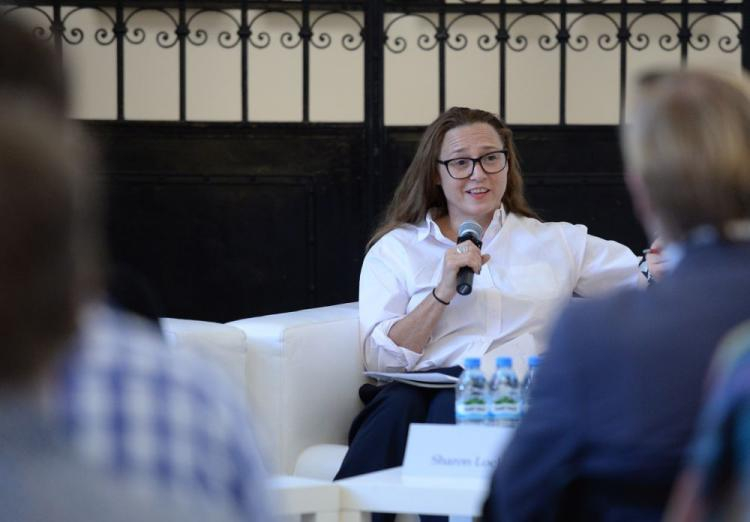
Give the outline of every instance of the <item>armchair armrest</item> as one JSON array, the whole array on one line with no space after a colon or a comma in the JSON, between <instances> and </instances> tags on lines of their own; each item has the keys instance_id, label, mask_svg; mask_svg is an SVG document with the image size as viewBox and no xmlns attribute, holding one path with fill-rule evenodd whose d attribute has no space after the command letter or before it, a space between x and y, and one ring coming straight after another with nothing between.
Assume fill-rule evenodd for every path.
<instances>
[{"instance_id":1,"label":"armchair armrest","mask_svg":"<svg viewBox=\"0 0 750 522\"><path fill-rule=\"evenodd\" d=\"M237 328L224 324L207 321L171 318L159 318L160 325L167 344L185 350L189 350L214 363L227 375L231 383L235 385L244 398L246 398L245 361L247 349L247 343L244 332Z\"/></svg>"},{"instance_id":2,"label":"armchair armrest","mask_svg":"<svg viewBox=\"0 0 750 522\"><path fill-rule=\"evenodd\" d=\"M360 385L364 382L362 356L359 344L357 302L246 319L227 323L244 331L247 338L246 379L250 403L256 418L256 425L261 439L265 441L270 462L276 472L292 474L297 456L306 448L316 444L346 444L350 423L361 407L357 392Z\"/></svg>"}]
</instances>

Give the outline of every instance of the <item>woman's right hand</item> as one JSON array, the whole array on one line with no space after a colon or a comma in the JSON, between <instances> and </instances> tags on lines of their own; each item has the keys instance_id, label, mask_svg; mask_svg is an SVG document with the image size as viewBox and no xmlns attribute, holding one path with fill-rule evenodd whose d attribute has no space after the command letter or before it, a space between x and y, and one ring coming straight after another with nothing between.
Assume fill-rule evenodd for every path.
<instances>
[{"instance_id":1,"label":"woman's right hand","mask_svg":"<svg viewBox=\"0 0 750 522\"><path fill-rule=\"evenodd\" d=\"M446 250L443 260L443 270L441 280L435 290L437 296L442 300L450 302L456 294L457 279L458 271L465 266L469 267L473 270L475 274L479 274L482 266L490 259L489 255L481 253L480 249L471 241L468 240Z\"/></svg>"}]
</instances>

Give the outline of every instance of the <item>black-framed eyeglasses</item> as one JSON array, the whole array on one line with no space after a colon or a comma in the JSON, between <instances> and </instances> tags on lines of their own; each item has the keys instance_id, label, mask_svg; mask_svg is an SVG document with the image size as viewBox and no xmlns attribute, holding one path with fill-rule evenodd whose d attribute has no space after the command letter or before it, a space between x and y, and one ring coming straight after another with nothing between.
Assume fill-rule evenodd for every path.
<instances>
[{"instance_id":1,"label":"black-framed eyeglasses","mask_svg":"<svg viewBox=\"0 0 750 522\"><path fill-rule=\"evenodd\" d=\"M489 152L477 158L465 157L454 158L447 160L435 160L440 164L445 166L448 173L453 179L465 179L471 177L478 162L486 174L496 174L503 170L507 164L508 151L504 149Z\"/></svg>"}]
</instances>

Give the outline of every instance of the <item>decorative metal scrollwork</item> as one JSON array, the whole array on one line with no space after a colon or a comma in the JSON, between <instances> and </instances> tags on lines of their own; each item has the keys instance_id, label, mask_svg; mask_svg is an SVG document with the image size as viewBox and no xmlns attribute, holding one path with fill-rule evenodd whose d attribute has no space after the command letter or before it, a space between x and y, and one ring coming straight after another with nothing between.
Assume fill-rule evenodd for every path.
<instances>
[{"instance_id":1,"label":"decorative metal scrollwork","mask_svg":"<svg viewBox=\"0 0 750 522\"><path fill-rule=\"evenodd\" d=\"M124 23L118 24L114 18L105 10L100 8L96 9L107 18L112 25L111 31L108 31L104 28L98 28L93 35L97 43L103 46L107 46L114 42L118 35L127 35L127 28Z\"/></svg>"},{"instance_id":2,"label":"decorative metal scrollwork","mask_svg":"<svg viewBox=\"0 0 750 522\"><path fill-rule=\"evenodd\" d=\"M609 21L614 26L615 32L614 34L605 33L601 34L597 37L597 43L600 49L607 51L611 51L617 48L623 40L626 41L629 37L629 33L626 35L620 32L620 28L615 20L609 14L582 14L575 18L568 26L568 31L572 33L573 28L581 19L593 17L602 17ZM573 50L579 52L583 51L588 47L589 39L586 35L579 35L574 38L576 45L572 45L569 41L568 46Z\"/></svg>"},{"instance_id":3,"label":"decorative metal scrollwork","mask_svg":"<svg viewBox=\"0 0 750 522\"><path fill-rule=\"evenodd\" d=\"M95 32L94 36L97 43L103 46L107 46L116 40L116 35L114 31L109 31L104 28L98 28Z\"/></svg>"},{"instance_id":4,"label":"decorative metal scrollwork","mask_svg":"<svg viewBox=\"0 0 750 522\"><path fill-rule=\"evenodd\" d=\"M533 17L539 17L549 22L554 28L556 36L554 38L548 34L544 34L539 37L538 41L539 47L546 51L554 50L568 35L560 30L559 26L552 18L545 14L532 13L534 14L526 13L521 15L513 20L507 27L508 34L512 35L513 27L521 20ZM515 52L520 52L526 49L528 45L528 41L527 37L523 35L519 35L514 38L512 36L508 41L508 47Z\"/></svg>"},{"instance_id":5,"label":"decorative metal scrollwork","mask_svg":"<svg viewBox=\"0 0 750 522\"><path fill-rule=\"evenodd\" d=\"M719 49L727 54L735 51L741 46L741 27L737 22L727 15L720 13L706 13L694 19L688 28L691 32L702 21L707 18L716 17L729 21L737 32L737 38L733 43L733 38L727 35L721 36L717 41ZM697 44L690 43L691 47L696 50L705 50L710 44L710 37L704 33L700 33L696 38ZM724 0L712 0L718 3Z\"/></svg>"},{"instance_id":6,"label":"decorative metal scrollwork","mask_svg":"<svg viewBox=\"0 0 750 522\"><path fill-rule=\"evenodd\" d=\"M678 37L673 38L673 36L669 34L662 34L658 39L659 47L666 51L673 51L680 46L680 38Z\"/></svg>"},{"instance_id":7,"label":"decorative metal scrollwork","mask_svg":"<svg viewBox=\"0 0 750 522\"><path fill-rule=\"evenodd\" d=\"M454 18L446 27L446 30L449 34L454 25L459 21L468 17L479 18L488 22L496 33L499 31L499 25L487 15L482 13L465 13ZM499 39L493 42L493 38L487 34L478 36L477 45L481 50L490 51L499 45ZM459 33L454 36L454 43L451 43L450 38L446 43L452 50L459 51L465 49L468 43L467 37L463 34Z\"/></svg>"},{"instance_id":8,"label":"decorative metal scrollwork","mask_svg":"<svg viewBox=\"0 0 750 522\"><path fill-rule=\"evenodd\" d=\"M341 42L343 47L347 50L354 51L360 48L364 43L364 27L357 18L350 13L339 10L322 13L310 25L311 34L315 36L315 27L321 20L334 15L342 16L354 22L358 29L358 34L359 38L352 33L347 33L342 36ZM319 49L325 49L330 46L332 40L330 34L322 32L317 34L317 38L311 38L311 44Z\"/></svg>"},{"instance_id":9,"label":"decorative metal scrollwork","mask_svg":"<svg viewBox=\"0 0 750 522\"><path fill-rule=\"evenodd\" d=\"M389 33L392 26L397 22L407 17L413 17L421 19L428 23L435 30L435 38L423 33L417 39L417 44L422 50L429 51L435 48L439 42L438 38L443 37L447 38L447 33L440 35L438 26L430 18L423 14L417 13L405 13L396 17L387 24L384 30L384 39L386 47L393 53L398 54L404 52L407 47L406 39L400 36L396 37L392 46L390 42Z\"/></svg>"},{"instance_id":10,"label":"decorative metal scrollwork","mask_svg":"<svg viewBox=\"0 0 750 522\"><path fill-rule=\"evenodd\" d=\"M722 36L718 41L718 45L721 50L727 53L730 53L735 51L740 47L742 38L741 33L738 33L736 40L736 44L732 45L732 38L728 36Z\"/></svg>"},{"instance_id":11,"label":"decorative metal scrollwork","mask_svg":"<svg viewBox=\"0 0 750 522\"><path fill-rule=\"evenodd\" d=\"M60 23L61 25L61 34L63 39L67 44L74 45L80 44L84 39L84 32L78 27L73 28L68 31L67 26L68 18L82 10L93 10L106 16L114 26L114 20L102 7L76 7L65 14ZM96 41L101 44L102 42L98 30L95 34ZM106 29L104 33L106 35Z\"/></svg>"},{"instance_id":12,"label":"decorative metal scrollwork","mask_svg":"<svg viewBox=\"0 0 750 522\"><path fill-rule=\"evenodd\" d=\"M149 11L165 15L172 23L175 30L171 34L165 30L159 31L156 36L157 45L165 49L173 47L179 40L178 29L179 23L170 12L163 8L138 8L130 12L123 22L126 26L138 14ZM129 31L126 35L126 39L129 43L137 45L142 43L145 39L146 35L144 30L139 27Z\"/></svg>"},{"instance_id":13,"label":"decorative metal scrollwork","mask_svg":"<svg viewBox=\"0 0 750 522\"><path fill-rule=\"evenodd\" d=\"M53 34L52 27L54 22L52 17L48 13L38 6L15 6L6 10L1 14L5 17L15 13L21 12L24 10L28 10L37 12L41 14L45 17L49 24L47 28L40 26L33 26L31 30L33 35L42 40L50 40Z\"/></svg>"},{"instance_id":14,"label":"decorative metal scrollwork","mask_svg":"<svg viewBox=\"0 0 750 522\"><path fill-rule=\"evenodd\" d=\"M224 10L209 8L204 8L196 11L186 20L186 24L189 28L193 22L197 17L207 13L212 13L222 15L230 19L239 31L240 21ZM237 36L236 40L232 41L234 36L229 32L225 30L218 33L217 38L219 45L225 48L231 48L237 45L239 41L238 31L236 32ZM199 28L187 36L189 42L194 45L201 46L207 42L208 38L207 32L203 28Z\"/></svg>"},{"instance_id":15,"label":"decorative metal scrollwork","mask_svg":"<svg viewBox=\"0 0 750 522\"><path fill-rule=\"evenodd\" d=\"M506 29L499 27L498 26L494 38L490 35L481 35L478 37L477 44L479 48L485 51L492 51L500 45L507 43L510 38L509 34Z\"/></svg>"},{"instance_id":16,"label":"decorative metal scrollwork","mask_svg":"<svg viewBox=\"0 0 750 522\"><path fill-rule=\"evenodd\" d=\"M676 11L640 12L625 27L620 27L613 14L602 12L581 12L569 23L562 27L546 12L520 12L505 28L487 12L477 11L461 13L451 19L447 25L440 27L428 14L408 11L398 14L384 27L384 41L387 49L396 54L404 52L408 45L405 36L390 37L395 24L408 16L426 22L433 32L419 34L416 39L417 46L424 51L430 51L442 44L455 51L465 50L469 42L467 34L456 31L458 23L466 18L479 18L487 22L489 31L478 36L476 42L479 50L492 51L503 45L517 52L525 50L529 44L527 35L513 33L520 21L533 16L546 20L554 29L554 34L543 34L537 38L540 49L551 51L563 45L579 53L589 48L590 40L595 37L600 50L611 51L624 44L637 51L645 50L655 37L661 50L672 51L683 45L697 51L704 51L712 44L711 35L696 31L702 21L711 17L719 17L729 22L736 31L737 38L726 34L717 38L718 47L725 53L735 52L740 46L742 29L739 23L724 13L707 12L695 17L687 27L681 27ZM12 6L0 13L3 17L22 10L33 11L42 15L50 26L35 25L31 30L38 37L47 41L57 34L67 44L78 45L85 39L84 31L79 27L70 27L70 22L79 11L92 9L105 17L111 25L110 29L102 27L94 30L94 39L100 45L107 46L120 37L135 45L143 43L147 32L141 27L131 27L135 16L148 11L161 14L168 19L172 28L156 32L156 43L166 49L173 47L182 39L194 46L203 46L211 36L204 28L194 28L199 17L208 13L214 13L229 19L235 28L219 31L216 35L217 44L226 49L234 48L244 39L257 49L264 49L272 43L272 36L266 31L253 31L256 24L262 17L277 15L290 19L295 29L279 34L279 42L285 49L296 49L303 42L308 42L318 49L327 49L333 44L331 34L316 30L326 18L336 16L353 22L355 29L341 36L341 44L346 50L355 51L364 46L364 25L352 12L338 9L320 13L306 27L295 12L283 9L268 9L258 12L246 26L228 10L210 7L198 9L181 25L172 12L165 7L140 7L132 9L124 20L118 24L111 13L101 7L72 7L60 20L54 20L48 11L35 5ZM590 16L604 17L612 24L614 31L596 35L574 33L579 20ZM667 19L676 31L656 35L633 31L641 18L659 16ZM460 0L459 4L474 5L489 4L488 0ZM607 0L580 0L584 4L595 6L604 4ZM518 0L523 4L547 4L550 0ZM645 4L665 5L666 0L639 0ZM706 4L726 4L728 0L702 0Z\"/></svg>"},{"instance_id":17,"label":"decorative metal scrollwork","mask_svg":"<svg viewBox=\"0 0 750 522\"><path fill-rule=\"evenodd\" d=\"M268 32L265 31L255 34L252 29L258 20L270 14L280 14L292 20L297 30L297 36L289 31L283 33L280 37L280 41L283 47L289 49L293 49L300 45L302 40L299 33L302 28L302 23L290 13L286 11L269 9L263 11L254 17L248 26L249 36L248 42L257 49L263 49L269 46L271 42L271 38Z\"/></svg>"},{"instance_id":18,"label":"decorative metal scrollwork","mask_svg":"<svg viewBox=\"0 0 750 522\"><path fill-rule=\"evenodd\" d=\"M663 34L658 37L658 41L660 48L666 51L674 51L680 44L680 24L672 17L665 13L641 13L628 23L627 31L631 33L635 24L645 16L660 16L665 18L671 22L675 27L676 31L674 36L667 33ZM646 49L650 44L650 40L649 36L643 33L638 33L635 37L635 44L632 40L628 40L629 45L634 49L640 51ZM653 1L651 0L643 0L646 1ZM672 42L674 38L674 44Z\"/></svg>"}]
</instances>

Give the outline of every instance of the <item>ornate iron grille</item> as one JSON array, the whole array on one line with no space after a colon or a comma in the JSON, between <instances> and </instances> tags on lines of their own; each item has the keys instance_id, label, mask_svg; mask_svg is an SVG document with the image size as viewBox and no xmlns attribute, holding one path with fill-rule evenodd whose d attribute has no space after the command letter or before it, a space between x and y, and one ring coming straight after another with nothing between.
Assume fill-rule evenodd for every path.
<instances>
[{"instance_id":1,"label":"ornate iron grille","mask_svg":"<svg viewBox=\"0 0 750 522\"><path fill-rule=\"evenodd\" d=\"M620 116L622 121L628 68L628 50L642 51L654 45L666 51L679 50L682 63L686 64L689 52L706 50L711 43L711 37L699 28L706 19L721 19L730 32L717 38L721 52L732 53L741 47L743 67L750 67L747 34L748 2L720 0L577 0L519 0L515 1L457 0L453 2L416 0L325 1L321 0L271 1L249 0L222 2L177 0L156 2L143 0L59 1L43 3L18 0L1 11L4 17L25 10L37 11L49 22L47 26L36 26L35 31L41 38L52 39L61 58L64 44L79 45L86 35L75 23L76 14L83 10L96 10L108 21L110 26L97 29L92 36L98 45L116 47L117 120L125 120L124 67L125 44L139 45L150 35L133 19L137 14L147 11L160 14L173 29L158 31L153 37L161 48L179 48L179 120L186 121L186 50L188 46L203 46L211 37L226 49L240 47L241 121L248 122L248 59L250 51L267 48L274 37L257 26L258 21L272 13L284 15L295 29L275 35L282 46L288 49L302 48L302 122L310 122L310 49L326 49L334 43L330 34L319 29L320 21L333 16L341 17L351 28L339 42L344 49L355 52L364 46L366 123L373 118L382 125L383 99L383 52L402 53L410 45L438 53L438 111L444 111L446 104L446 50L461 51L469 45L468 37L459 31L456 23L470 17L480 20L487 28L476 40L476 46L484 52L497 54L500 115L505 115L507 106L507 64L509 52L521 53L534 43L520 31L520 22L527 19L542 21L550 30L536 39L536 44L542 51L559 54L559 125L567 124L566 95L568 53L580 53L592 45L618 55ZM430 27L430 32L421 34L412 42L394 32L404 18L418 18ZM201 16L208 12L217 13L229 20L235 29L209 34L201 25ZM612 30L594 36L575 33L582 20L593 17L604 19ZM672 30L659 34L649 34L638 27L650 16L666 20Z\"/></svg>"}]
</instances>

